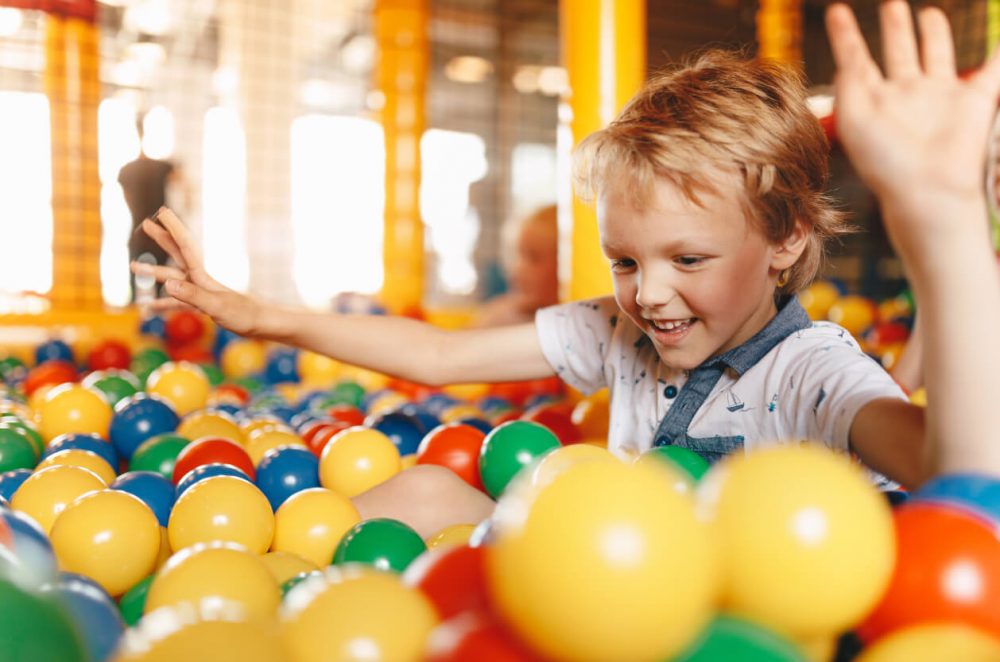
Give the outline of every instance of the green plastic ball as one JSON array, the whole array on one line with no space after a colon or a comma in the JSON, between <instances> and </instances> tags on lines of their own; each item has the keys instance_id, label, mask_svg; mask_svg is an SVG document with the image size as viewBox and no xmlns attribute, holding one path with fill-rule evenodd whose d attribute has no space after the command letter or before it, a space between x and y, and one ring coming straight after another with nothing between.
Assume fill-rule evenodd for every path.
<instances>
[{"instance_id":1,"label":"green plastic ball","mask_svg":"<svg viewBox=\"0 0 1000 662\"><path fill-rule=\"evenodd\" d=\"M488 492L493 498L498 498L517 473L543 456L561 446L559 439L545 426L529 421L518 420L505 423L493 429L486 437L480 450L479 465L482 481Z\"/></svg>"},{"instance_id":2,"label":"green plastic ball","mask_svg":"<svg viewBox=\"0 0 1000 662\"><path fill-rule=\"evenodd\" d=\"M346 534L336 548L333 559L333 564L360 563L371 565L381 570L390 570L402 573L410 563L427 549L423 540L414 530L405 524L396 520L385 518L375 518L358 523Z\"/></svg>"}]
</instances>

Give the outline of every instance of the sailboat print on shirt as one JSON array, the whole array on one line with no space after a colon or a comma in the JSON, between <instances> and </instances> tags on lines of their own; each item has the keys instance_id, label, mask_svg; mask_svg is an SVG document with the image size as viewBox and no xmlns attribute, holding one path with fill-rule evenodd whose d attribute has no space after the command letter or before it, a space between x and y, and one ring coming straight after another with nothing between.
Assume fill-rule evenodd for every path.
<instances>
[{"instance_id":1,"label":"sailboat print on shirt","mask_svg":"<svg viewBox=\"0 0 1000 662\"><path fill-rule=\"evenodd\" d=\"M728 401L727 410L732 413L734 413L744 408L744 403L731 389L728 393Z\"/></svg>"}]
</instances>

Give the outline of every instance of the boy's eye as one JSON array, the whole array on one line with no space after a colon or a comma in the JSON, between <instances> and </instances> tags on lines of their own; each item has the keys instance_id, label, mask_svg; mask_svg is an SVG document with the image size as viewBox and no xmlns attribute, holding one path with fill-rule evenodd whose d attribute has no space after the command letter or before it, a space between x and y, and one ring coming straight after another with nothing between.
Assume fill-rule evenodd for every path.
<instances>
[{"instance_id":1,"label":"boy's eye","mask_svg":"<svg viewBox=\"0 0 1000 662\"><path fill-rule=\"evenodd\" d=\"M683 266L695 266L703 262L705 258L696 256L681 256L674 259L679 264Z\"/></svg>"},{"instance_id":2,"label":"boy's eye","mask_svg":"<svg viewBox=\"0 0 1000 662\"><path fill-rule=\"evenodd\" d=\"M631 268L635 266L634 260L627 258L619 258L611 260L611 268L614 270L626 270Z\"/></svg>"}]
</instances>

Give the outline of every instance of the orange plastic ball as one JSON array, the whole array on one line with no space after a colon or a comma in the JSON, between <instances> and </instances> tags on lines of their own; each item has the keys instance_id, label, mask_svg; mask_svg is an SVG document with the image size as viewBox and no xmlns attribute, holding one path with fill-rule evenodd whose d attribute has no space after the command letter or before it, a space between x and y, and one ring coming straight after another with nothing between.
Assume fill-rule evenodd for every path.
<instances>
[{"instance_id":1,"label":"orange plastic ball","mask_svg":"<svg viewBox=\"0 0 1000 662\"><path fill-rule=\"evenodd\" d=\"M259 555L265 553L271 545L274 531L274 518L269 502L256 486L245 480L229 476L216 476L198 482L183 493L174 504L168 524L168 531L171 547L175 550L181 550L194 544L218 541L236 543Z\"/></svg>"},{"instance_id":2,"label":"orange plastic ball","mask_svg":"<svg viewBox=\"0 0 1000 662\"><path fill-rule=\"evenodd\" d=\"M115 490L102 490L76 498L56 519L51 530L51 541L61 568L66 571L82 574L96 581L113 597L120 596L154 570L160 547L160 529L153 511L138 498L126 492Z\"/></svg>"},{"instance_id":3,"label":"orange plastic ball","mask_svg":"<svg viewBox=\"0 0 1000 662\"><path fill-rule=\"evenodd\" d=\"M99 391L76 384L65 384L56 387L47 393L39 409L40 418L39 431L46 443L63 434L95 434L107 440L113 412L110 405Z\"/></svg>"}]
</instances>

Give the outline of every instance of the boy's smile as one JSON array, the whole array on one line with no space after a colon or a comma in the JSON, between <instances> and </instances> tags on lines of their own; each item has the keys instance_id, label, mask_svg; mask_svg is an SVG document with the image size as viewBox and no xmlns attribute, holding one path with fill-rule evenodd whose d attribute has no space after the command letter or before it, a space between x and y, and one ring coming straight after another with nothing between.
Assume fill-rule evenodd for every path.
<instances>
[{"instance_id":1,"label":"boy's smile","mask_svg":"<svg viewBox=\"0 0 1000 662\"><path fill-rule=\"evenodd\" d=\"M712 183L721 193L700 193L701 207L687 199L680 190L663 177L656 180L651 189L647 205L637 206L622 193L611 189L598 195L597 210L602 247L611 264L616 299L621 310L651 339L661 360L674 369L692 370L708 358L738 346L763 328L776 313L774 294L779 271L792 265L799 254L784 245L771 245L759 229L748 222L741 198L742 185L735 176L717 176Z\"/></svg>"}]
</instances>

